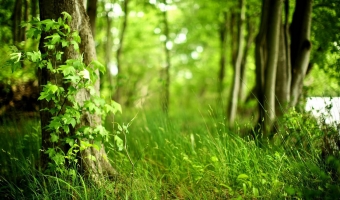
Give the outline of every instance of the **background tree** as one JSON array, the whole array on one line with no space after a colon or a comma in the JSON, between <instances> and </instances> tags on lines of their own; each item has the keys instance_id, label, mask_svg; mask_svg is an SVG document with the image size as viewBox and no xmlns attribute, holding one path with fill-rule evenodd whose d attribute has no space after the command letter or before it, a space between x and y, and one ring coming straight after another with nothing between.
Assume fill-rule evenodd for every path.
<instances>
[{"instance_id":1,"label":"background tree","mask_svg":"<svg viewBox=\"0 0 340 200\"><path fill-rule=\"evenodd\" d=\"M304 77L305 77L309 61L309 56L311 48L310 35L311 21L312 1L302 1L296 2L291 28L291 41L290 45L288 44L287 21L284 29L282 26L281 11L282 9L282 1L263 1L261 24L260 31L257 37L256 48L257 88L258 86L257 98L259 99L260 117L260 123L264 119L262 126L267 137L277 116L275 110L281 109L285 110L287 105L286 100L289 99L289 106L294 108L300 95ZM288 12L289 4L286 1L286 19L289 19ZM275 102L276 96L279 96L278 101ZM292 71L289 72L290 66L292 66ZM277 80L278 75L280 75L280 79ZM283 48L290 48L288 50Z\"/></svg>"}]
</instances>

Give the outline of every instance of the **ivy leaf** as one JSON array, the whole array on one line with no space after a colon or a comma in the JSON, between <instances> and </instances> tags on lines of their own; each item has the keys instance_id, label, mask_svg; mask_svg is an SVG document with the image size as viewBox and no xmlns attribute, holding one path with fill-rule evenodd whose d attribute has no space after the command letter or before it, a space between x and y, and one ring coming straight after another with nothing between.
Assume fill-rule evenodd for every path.
<instances>
[{"instance_id":1,"label":"ivy leaf","mask_svg":"<svg viewBox=\"0 0 340 200\"><path fill-rule=\"evenodd\" d=\"M72 33L73 40L77 43L81 43L81 39L78 32L76 31Z\"/></svg>"},{"instance_id":2,"label":"ivy leaf","mask_svg":"<svg viewBox=\"0 0 340 200\"><path fill-rule=\"evenodd\" d=\"M61 39L63 40L61 40L62 47L67 47L69 44L70 43L66 40Z\"/></svg>"},{"instance_id":3,"label":"ivy leaf","mask_svg":"<svg viewBox=\"0 0 340 200\"><path fill-rule=\"evenodd\" d=\"M112 100L111 101L111 105L114 109L114 115L118 110L122 115L122 108L120 104Z\"/></svg>"},{"instance_id":4,"label":"ivy leaf","mask_svg":"<svg viewBox=\"0 0 340 200\"><path fill-rule=\"evenodd\" d=\"M59 136L53 133L51 135L51 142L57 142L59 140Z\"/></svg>"},{"instance_id":5,"label":"ivy leaf","mask_svg":"<svg viewBox=\"0 0 340 200\"><path fill-rule=\"evenodd\" d=\"M74 144L74 139L70 138L66 138L66 143L70 145L72 147Z\"/></svg>"},{"instance_id":6,"label":"ivy leaf","mask_svg":"<svg viewBox=\"0 0 340 200\"><path fill-rule=\"evenodd\" d=\"M73 40L72 39L71 44L73 44L75 50L78 51L79 50L79 46L77 42Z\"/></svg>"},{"instance_id":7,"label":"ivy leaf","mask_svg":"<svg viewBox=\"0 0 340 200\"><path fill-rule=\"evenodd\" d=\"M58 51L56 55L56 59L59 60L61 60L62 53L63 55L64 53L65 52Z\"/></svg>"},{"instance_id":8,"label":"ivy leaf","mask_svg":"<svg viewBox=\"0 0 340 200\"><path fill-rule=\"evenodd\" d=\"M55 21L50 19L45 19L47 20L43 20L42 23L45 24L45 31L49 31L55 24Z\"/></svg>"},{"instance_id":9,"label":"ivy leaf","mask_svg":"<svg viewBox=\"0 0 340 200\"><path fill-rule=\"evenodd\" d=\"M62 72L64 76L67 76L71 74L75 74L76 71L74 67L69 65L62 65L58 68L59 69L57 70Z\"/></svg>"},{"instance_id":10,"label":"ivy leaf","mask_svg":"<svg viewBox=\"0 0 340 200\"><path fill-rule=\"evenodd\" d=\"M27 52L27 54L26 54L31 61L33 62L37 62L42 60L41 53L40 51L35 51L31 52Z\"/></svg>"},{"instance_id":11,"label":"ivy leaf","mask_svg":"<svg viewBox=\"0 0 340 200\"><path fill-rule=\"evenodd\" d=\"M105 73L106 69L106 67L101 63L97 60L95 60L90 63L94 65L94 69L100 69L98 70L102 73Z\"/></svg>"},{"instance_id":12,"label":"ivy leaf","mask_svg":"<svg viewBox=\"0 0 340 200\"><path fill-rule=\"evenodd\" d=\"M45 39L51 39L50 42L50 44L54 45L59 42L60 42L60 35L57 33L53 33L55 34L45 37Z\"/></svg>"},{"instance_id":13,"label":"ivy leaf","mask_svg":"<svg viewBox=\"0 0 340 200\"><path fill-rule=\"evenodd\" d=\"M72 16L66 12L64 11L61 13L63 16L64 21L66 21L70 22L72 20Z\"/></svg>"}]
</instances>

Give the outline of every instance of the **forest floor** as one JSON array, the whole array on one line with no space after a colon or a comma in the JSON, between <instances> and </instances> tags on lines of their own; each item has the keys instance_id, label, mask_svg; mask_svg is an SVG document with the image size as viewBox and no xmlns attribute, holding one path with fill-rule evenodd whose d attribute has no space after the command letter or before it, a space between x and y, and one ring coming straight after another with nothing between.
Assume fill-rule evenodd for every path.
<instances>
[{"instance_id":1,"label":"forest floor","mask_svg":"<svg viewBox=\"0 0 340 200\"><path fill-rule=\"evenodd\" d=\"M233 130L229 130L225 125L223 119L213 115L211 109L204 112L176 115L166 117L162 114L157 112L130 111L115 119L119 124L128 126L125 143L127 147L126 151L119 151L114 140L115 131L112 131L112 140L105 145L111 162L120 174L119 179L107 180L99 186L79 174L75 175L57 173L53 176L43 174L37 170L36 164L40 147L40 127L38 118L23 117L13 120L3 120L0 130L1 137L0 146L0 195L5 199L180 199L283 199L287 198L308 199L330 199L340 196L339 167L339 160L332 157L324 160L321 155L322 136L325 131L313 120L306 120L305 116L293 112L281 122L286 127L285 132L277 133L271 141L262 141L261 146L248 137L239 137L240 133L247 125L237 127Z\"/></svg>"}]
</instances>

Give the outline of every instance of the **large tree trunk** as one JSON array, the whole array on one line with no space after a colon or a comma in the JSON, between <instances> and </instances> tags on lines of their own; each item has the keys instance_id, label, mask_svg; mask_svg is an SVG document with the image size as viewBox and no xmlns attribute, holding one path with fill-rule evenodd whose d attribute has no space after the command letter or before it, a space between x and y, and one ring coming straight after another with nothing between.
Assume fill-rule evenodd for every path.
<instances>
[{"instance_id":1,"label":"large tree trunk","mask_svg":"<svg viewBox=\"0 0 340 200\"><path fill-rule=\"evenodd\" d=\"M233 82L231 92L230 100L228 108L228 122L230 127L232 127L236 116L238 101L238 96L240 87L241 71L241 66L243 58L243 52L244 44L243 46L244 38L244 30L243 25L245 18L245 4L244 0L240 0L239 3L239 7L240 11L239 15L238 32L237 40L238 39L237 45L238 43L236 59L234 65L234 71Z\"/></svg>"},{"instance_id":2,"label":"large tree trunk","mask_svg":"<svg viewBox=\"0 0 340 200\"><path fill-rule=\"evenodd\" d=\"M72 16L72 21L70 25L72 30L77 30L81 38L80 53L83 54L83 61L87 66L91 61L96 60L96 52L89 21L84 8L83 1L79 0L54 0L48 1L40 0L39 3L41 20L48 19L53 19L57 20L58 16L59 18L64 10ZM116 175L116 171L112 167L108 161L103 144L102 147L99 151L93 148L89 148L81 152L80 156L81 166L80 170L86 174L91 175L96 181L103 174L110 176ZM49 148L53 147L50 138L50 133L44 128L49 122L51 118L50 112L41 111L42 143L41 166L45 170L49 161L50 163L49 157L44 152ZM63 86L63 78L61 75L57 77L53 75L45 68L39 71L39 82L40 86L45 85L48 81ZM100 116L83 113L81 125L95 126L100 124L101 120ZM77 92L75 99L81 106L85 100L89 99L90 95L89 92L83 89ZM67 59L75 59L82 56L71 48L67 48L64 54L63 62ZM39 48L42 53L46 53L47 51L44 46L43 43L45 36L42 35ZM53 104L51 102L42 101L41 106L44 108L53 108ZM95 84L95 89L99 94L99 79ZM67 147L61 145L60 148L66 151ZM89 159L94 156L97 161ZM75 130L70 133L74 134Z\"/></svg>"},{"instance_id":3,"label":"large tree trunk","mask_svg":"<svg viewBox=\"0 0 340 200\"><path fill-rule=\"evenodd\" d=\"M281 17L282 0L271 1L269 0L263 0L261 27L256 43L256 65L258 96L260 108L260 115L259 122L262 126L265 135L268 136L270 130L271 131L274 120L285 112L287 108L295 106L301 93L304 78L308 68L311 45L310 38L312 4L312 0L296 0L296 5L293 17L293 21L290 29L291 33L289 35L289 4L288 0L285 1L285 14L286 22L282 26Z\"/></svg>"},{"instance_id":4,"label":"large tree trunk","mask_svg":"<svg viewBox=\"0 0 340 200\"><path fill-rule=\"evenodd\" d=\"M291 56L292 76L291 93L291 97L290 106L295 106L301 93L304 78L306 74L308 67L311 48L310 35L312 8L312 0L296 0L296 6L293 17L293 21L291 27Z\"/></svg>"}]
</instances>

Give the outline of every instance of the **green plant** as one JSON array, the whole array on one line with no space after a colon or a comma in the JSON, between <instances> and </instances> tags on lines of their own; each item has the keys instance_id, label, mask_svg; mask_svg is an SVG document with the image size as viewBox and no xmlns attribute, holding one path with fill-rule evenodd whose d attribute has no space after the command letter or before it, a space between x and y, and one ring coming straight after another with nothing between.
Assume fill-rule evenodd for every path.
<instances>
[{"instance_id":1,"label":"green plant","mask_svg":"<svg viewBox=\"0 0 340 200\"><path fill-rule=\"evenodd\" d=\"M55 146L48 148L46 152L51 160L49 167L55 171L64 171L66 162L71 165L78 163L77 153L91 147L100 150L102 142L108 141L109 133L102 124L95 127L81 124L81 117L86 113L99 115L104 118L109 113L122 112L121 107L118 103L112 101L108 104L95 90L94 85L99 77L98 70L104 72L105 68L102 64L94 60L89 65L85 65L81 56L75 59L69 59L63 62L63 55L66 48L71 49L79 54L79 45L81 41L80 37L76 31L71 31L69 24L72 19L68 13L63 12L61 17L57 21L49 19L41 21L35 18L24 26L29 26L27 33L27 38L38 38L43 34L47 35L44 39L44 46L47 50L44 55L41 51L15 52L11 54L12 71L16 70L22 60L27 60L35 64L38 68L47 70L53 76L58 77L63 77L63 82L51 81L44 85L42 91L38 100L42 100L53 103L54 108L42 108L42 110L49 112L52 117L50 123L45 127L50 133L50 140ZM90 92L90 98L82 102L76 99L79 91L86 90ZM65 151L59 146L66 146L70 147ZM95 160L95 157L89 158Z\"/></svg>"}]
</instances>

